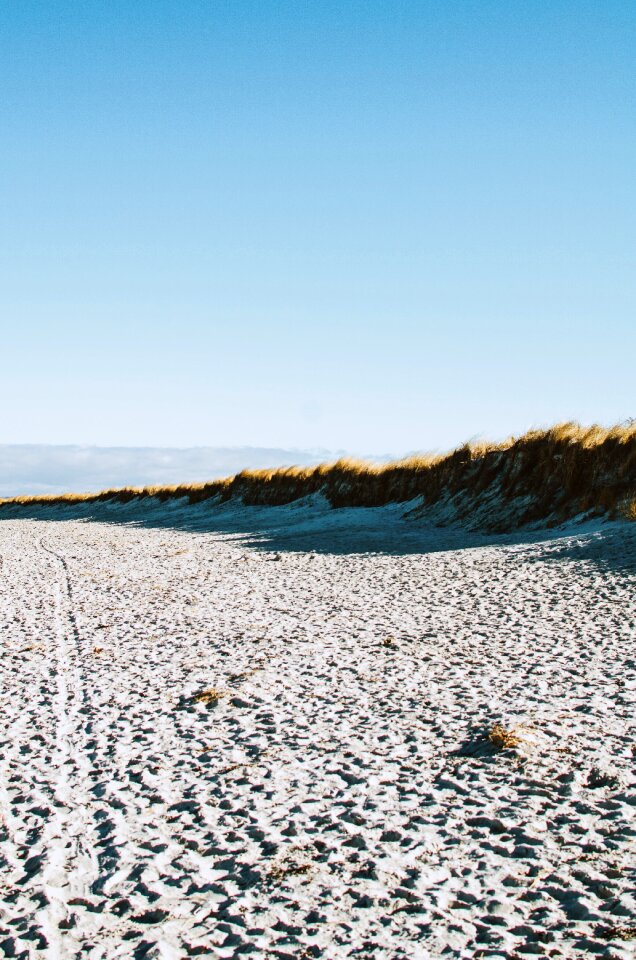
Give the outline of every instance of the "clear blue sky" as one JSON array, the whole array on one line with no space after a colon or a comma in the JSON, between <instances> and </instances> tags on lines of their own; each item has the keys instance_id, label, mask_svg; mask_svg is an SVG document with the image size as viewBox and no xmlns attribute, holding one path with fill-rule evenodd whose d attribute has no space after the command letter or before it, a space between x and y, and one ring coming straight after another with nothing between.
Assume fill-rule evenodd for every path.
<instances>
[{"instance_id":1,"label":"clear blue sky","mask_svg":"<svg viewBox=\"0 0 636 960\"><path fill-rule=\"evenodd\" d=\"M1 232L0 237L0 442L183 445L321 446L376 453L445 448L475 434L498 436L565 418L610 422L636 414L634 359L636 352L636 5L631 1L445 2L153 0L5 0L0 5Z\"/></svg>"}]
</instances>

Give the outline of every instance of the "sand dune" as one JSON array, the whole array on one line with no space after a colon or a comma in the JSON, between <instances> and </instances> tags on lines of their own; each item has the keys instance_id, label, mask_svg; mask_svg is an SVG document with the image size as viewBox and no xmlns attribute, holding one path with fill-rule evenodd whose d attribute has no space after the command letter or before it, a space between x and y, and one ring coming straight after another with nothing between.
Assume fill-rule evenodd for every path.
<instances>
[{"instance_id":1,"label":"sand dune","mask_svg":"<svg viewBox=\"0 0 636 960\"><path fill-rule=\"evenodd\" d=\"M636 525L614 523L498 538L412 525L408 538L397 536L395 510L319 512L292 505L273 515L262 508L211 517L194 509L143 515L118 507L92 523L76 519L5 519L0 524L2 675L0 770L1 951L8 957L95 958L181 957L382 958L562 956L632 957L636 927L636 785L634 748L636 728ZM487 736L497 722L516 734L518 746L500 750Z\"/></svg>"}]
</instances>

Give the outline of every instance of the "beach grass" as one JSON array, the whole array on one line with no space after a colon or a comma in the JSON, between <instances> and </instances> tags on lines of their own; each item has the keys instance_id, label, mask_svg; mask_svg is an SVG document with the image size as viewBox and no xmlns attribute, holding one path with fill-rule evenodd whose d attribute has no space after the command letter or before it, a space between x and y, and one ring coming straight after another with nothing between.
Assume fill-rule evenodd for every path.
<instances>
[{"instance_id":1,"label":"beach grass","mask_svg":"<svg viewBox=\"0 0 636 960\"><path fill-rule=\"evenodd\" d=\"M496 530L499 516L507 528L538 522L555 523L583 514L636 520L636 421L607 428L596 425L586 427L574 422L561 423L545 430L534 430L498 443L470 442L444 454L421 454L382 464L347 458L311 467L291 467L242 471L234 476L204 483L107 489L97 493L74 493L40 496L21 496L0 500L0 508L10 506L95 504L106 501L124 503L151 496L161 501L187 497L188 503L240 501L247 505L282 505L321 492L333 507L373 507L419 499L425 507L444 501L453 501L455 518L463 521L496 501L499 506L487 524ZM514 503L512 515L500 507Z\"/></svg>"}]
</instances>

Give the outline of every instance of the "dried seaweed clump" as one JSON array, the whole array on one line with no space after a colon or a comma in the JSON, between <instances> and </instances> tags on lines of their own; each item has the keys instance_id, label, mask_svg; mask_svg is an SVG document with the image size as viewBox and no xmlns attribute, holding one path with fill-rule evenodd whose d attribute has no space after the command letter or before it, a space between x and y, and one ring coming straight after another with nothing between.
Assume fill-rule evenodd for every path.
<instances>
[{"instance_id":1,"label":"dried seaweed clump","mask_svg":"<svg viewBox=\"0 0 636 960\"><path fill-rule=\"evenodd\" d=\"M508 749L517 747L522 741L515 731L506 729L503 725L496 723L488 735L488 740L498 749Z\"/></svg>"},{"instance_id":2,"label":"dried seaweed clump","mask_svg":"<svg viewBox=\"0 0 636 960\"><path fill-rule=\"evenodd\" d=\"M210 688L199 691L192 696L192 702L197 703L202 703L206 705L212 705L217 703L221 695L221 694L216 688Z\"/></svg>"}]
</instances>

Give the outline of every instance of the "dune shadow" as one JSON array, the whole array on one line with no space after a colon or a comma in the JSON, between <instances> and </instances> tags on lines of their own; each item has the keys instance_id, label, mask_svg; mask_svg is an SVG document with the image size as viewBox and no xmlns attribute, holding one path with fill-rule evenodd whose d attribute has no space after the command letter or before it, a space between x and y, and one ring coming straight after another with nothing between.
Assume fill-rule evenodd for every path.
<instances>
[{"instance_id":1,"label":"dune shadow","mask_svg":"<svg viewBox=\"0 0 636 960\"><path fill-rule=\"evenodd\" d=\"M572 561L578 563L589 564L598 569L630 576L636 574L636 524L616 523L609 524L598 530L582 536L570 536L551 543L534 559L546 562L557 562Z\"/></svg>"},{"instance_id":2,"label":"dune shadow","mask_svg":"<svg viewBox=\"0 0 636 960\"><path fill-rule=\"evenodd\" d=\"M77 521L133 526L140 528L165 529L212 535L249 549L280 553L370 554L401 555L426 553L533 540L546 535L492 534L473 532L458 526L438 526L430 522L403 517L409 504L392 504L382 507L362 507L334 509L321 497L311 497L282 506L249 506L233 503L222 504L204 503L193 505L184 500L159 502L150 497L126 504L109 502L56 506L32 505L0 508L0 520Z\"/></svg>"},{"instance_id":3,"label":"dune shadow","mask_svg":"<svg viewBox=\"0 0 636 960\"><path fill-rule=\"evenodd\" d=\"M519 530L512 533L488 533L472 531L460 526L439 526L424 518L405 517L414 504L397 503L381 507L332 508L324 498L315 495L283 506L246 506L239 502L216 503L209 501L193 505L185 499L162 501L149 497L127 503L109 502L48 506L41 505L7 506L0 509L0 519L91 522L207 534L245 548L263 552L294 553L413 555L487 546L529 546L532 560L588 560L613 569L634 570L636 524L631 539L631 547L626 549L626 525L609 525L601 532L582 527L573 536L573 530Z\"/></svg>"}]
</instances>

